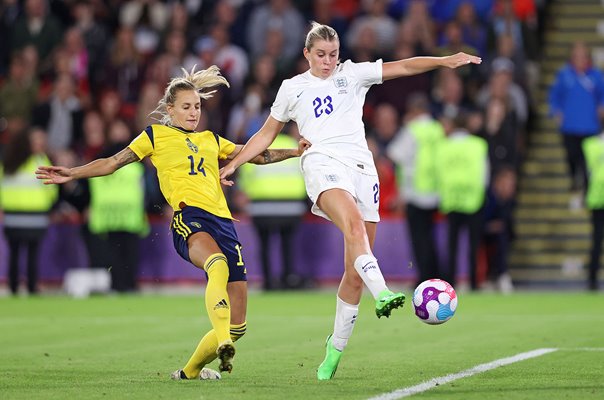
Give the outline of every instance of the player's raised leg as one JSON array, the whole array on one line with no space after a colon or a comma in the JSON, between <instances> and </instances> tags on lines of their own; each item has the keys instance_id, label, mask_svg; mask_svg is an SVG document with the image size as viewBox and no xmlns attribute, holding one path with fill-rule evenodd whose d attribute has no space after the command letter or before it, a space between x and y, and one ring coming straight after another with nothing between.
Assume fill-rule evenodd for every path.
<instances>
[{"instance_id":1,"label":"player's raised leg","mask_svg":"<svg viewBox=\"0 0 604 400\"><path fill-rule=\"evenodd\" d=\"M352 195L346 191L339 189L332 189L322 193L318 201L319 206L344 234L345 247L346 267L348 273L350 259L357 274L369 290L376 301L376 313L378 317L384 316L388 317L393 309L401 307L404 303L405 297L404 293L393 293L388 288L377 261L372 252L377 226L375 222L366 222ZM360 299L360 293L352 286L346 285L353 280L343 280L339 292L341 298L351 304L357 304ZM350 294L347 292L350 286Z\"/></svg>"}]
</instances>

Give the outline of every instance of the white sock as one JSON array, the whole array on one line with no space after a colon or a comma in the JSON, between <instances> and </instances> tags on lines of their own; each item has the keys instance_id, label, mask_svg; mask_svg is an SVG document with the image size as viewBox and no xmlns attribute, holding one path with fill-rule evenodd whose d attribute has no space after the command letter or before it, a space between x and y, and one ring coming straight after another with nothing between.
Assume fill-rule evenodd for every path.
<instances>
[{"instance_id":1,"label":"white sock","mask_svg":"<svg viewBox=\"0 0 604 400\"><path fill-rule=\"evenodd\" d=\"M351 336L354 326L356 320L358 315L359 305L352 305L345 302L338 297L337 298L337 303L335 320L334 325L334 332L332 336L332 343L335 348L340 351L343 351L346 346L348 341Z\"/></svg>"},{"instance_id":2,"label":"white sock","mask_svg":"<svg viewBox=\"0 0 604 400\"><path fill-rule=\"evenodd\" d=\"M369 254L365 254L358 257L357 258L354 263L355 270L356 270L374 298L377 299L380 292L387 289L385 281L378 264L376 258Z\"/></svg>"}]
</instances>

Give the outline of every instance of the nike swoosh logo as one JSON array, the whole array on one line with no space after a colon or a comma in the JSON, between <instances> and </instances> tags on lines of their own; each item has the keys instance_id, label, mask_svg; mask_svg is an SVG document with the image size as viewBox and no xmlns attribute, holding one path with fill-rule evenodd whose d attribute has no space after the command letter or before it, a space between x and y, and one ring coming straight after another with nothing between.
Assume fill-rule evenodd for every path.
<instances>
[{"instance_id":1,"label":"nike swoosh logo","mask_svg":"<svg viewBox=\"0 0 604 400\"><path fill-rule=\"evenodd\" d=\"M299 93L296 97L298 98L302 95L303 91Z\"/></svg>"}]
</instances>

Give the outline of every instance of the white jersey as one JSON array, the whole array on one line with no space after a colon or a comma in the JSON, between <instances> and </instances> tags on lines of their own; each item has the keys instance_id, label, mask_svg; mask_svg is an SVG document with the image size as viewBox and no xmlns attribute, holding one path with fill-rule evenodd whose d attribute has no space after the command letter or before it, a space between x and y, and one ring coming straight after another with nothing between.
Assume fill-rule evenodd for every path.
<instances>
[{"instance_id":1,"label":"white jersey","mask_svg":"<svg viewBox=\"0 0 604 400\"><path fill-rule=\"evenodd\" d=\"M365 129L362 119L365 96L371 85L382 83L382 61L357 63L349 60L337 66L330 78L324 79L313 76L309 71L283 81L271 109L271 116L278 121L285 122L292 120L298 124L300 134L312 144L311 148L303 154L302 164L307 155L314 153L325 154L364 173L373 175L377 174L373 159L365 138Z\"/></svg>"}]
</instances>

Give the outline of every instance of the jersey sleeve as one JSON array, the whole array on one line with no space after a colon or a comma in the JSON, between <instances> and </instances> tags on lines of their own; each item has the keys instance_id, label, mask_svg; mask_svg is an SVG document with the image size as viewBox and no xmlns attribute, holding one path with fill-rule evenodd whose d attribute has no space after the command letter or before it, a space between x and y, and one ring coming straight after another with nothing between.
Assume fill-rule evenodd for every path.
<instances>
[{"instance_id":1,"label":"jersey sleeve","mask_svg":"<svg viewBox=\"0 0 604 400\"><path fill-rule=\"evenodd\" d=\"M287 122L291 119L289 113L289 103L287 93L287 81L284 81L280 87L273 104L271 108L270 115L275 119L281 122Z\"/></svg>"},{"instance_id":2,"label":"jersey sleeve","mask_svg":"<svg viewBox=\"0 0 604 400\"><path fill-rule=\"evenodd\" d=\"M349 62L348 68L350 68L351 73L355 75L362 86L370 86L376 84L380 84L383 82L382 75L382 68L383 64L382 59L380 59L374 62L367 62L357 63Z\"/></svg>"},{"instance_id":3,"label":"jersey sleeve","mask_svg":"<svg viewBox=\"0 0 604 400\"><path fill-rule=\"evenodd\" d=\"M152 154L154 150L153 135L153 131L151 126L149 126L135 138L132 141L128 146L139 158L141 160L146 157Z\"/></svg>"},{"instance_id":4,"label":"jersey sleeve","mask_svg":"<svg viewBox=\"0 0 604 400\"><path fill-rule=\"evenodd\" d=\"M218 143L219 147L218 157L221 159L226 159L228 155L232 153L235 149L236 145L230 141L220 136L219 137Z\"/></svg>"}]
</instances>

